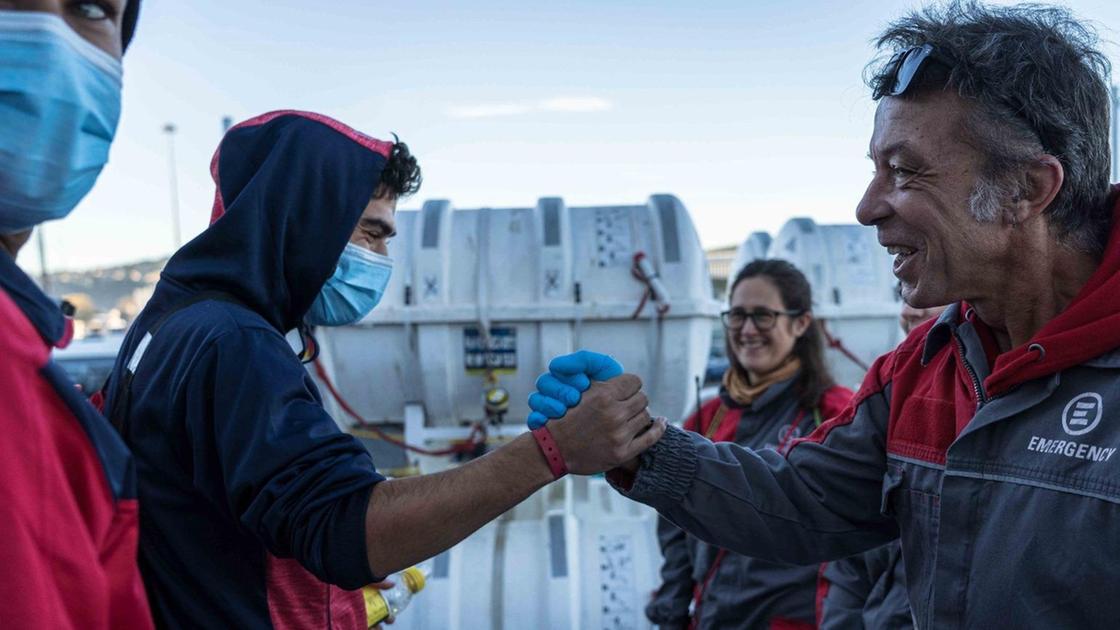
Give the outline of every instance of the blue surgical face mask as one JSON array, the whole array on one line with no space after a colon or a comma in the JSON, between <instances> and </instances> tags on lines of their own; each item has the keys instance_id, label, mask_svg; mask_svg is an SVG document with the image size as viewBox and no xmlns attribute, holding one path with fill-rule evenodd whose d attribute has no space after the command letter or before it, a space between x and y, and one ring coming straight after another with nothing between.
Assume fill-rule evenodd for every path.
<instances>
[{"instance_id":1,"label":"blue surgical face mask","mask_svg":"<svg viewBox=\"0 0 1120 630\"><path fill-rule=\"evenodd\" d=\"M106 162L121 112L121 62L76 34L60 17L45 13L21 11L0 11L0 234L23 232L45 221L65 217L90 190Z\"/></svg>"},{"instance_id":2,"label":"blue surgical face mask","mask_svg":"<svg viewBox=\"0 0 1120 630\"><path fill-rule=\"evenodd\" d=\"M385 292L391 276L393 262L391 258L373 252L348 242L343 252L335 271L324 285L305 317L307 324L326 326L339 326L355 323L367 315L379 302Z\"/></svg>"}]
</instances>

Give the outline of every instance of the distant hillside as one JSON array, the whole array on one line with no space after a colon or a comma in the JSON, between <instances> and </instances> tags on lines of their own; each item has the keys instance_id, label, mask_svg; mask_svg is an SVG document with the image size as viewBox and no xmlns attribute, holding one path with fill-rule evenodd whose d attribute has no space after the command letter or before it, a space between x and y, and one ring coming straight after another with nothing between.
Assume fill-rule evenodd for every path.
<instances>
[{"instance_id":1,"label":"distant hillside","mask_svg":"<svg viewBox=\"0 0 1120 630\"><path fill-rule=\"evenodd\" d=\"M168 261L167 257L155 260L141 261L118 266L82 271L65 271L50 274L50 294L57 296L83 294L89 297L89 304L75 304L81 308L98 313L103 313L113 309L122 309L126 317L135 313L147 298L146 292L158 281L160 272ZM714 282L721 285L725 282L731 259L736 251L734 246L712 249L707 252ZM717 294L722 293L722 285L717 290Z\"/></svg>"},{"instance_id":2,"label":"distant hillside","mask_svg":"<svg viewBox=\"0 0 1120 630\"><path fill-rule=\"evenodd\" d=\"M163 258L157 260L143 261L117 266L78 272L68 271L49 274L50 294L58 296L77 294L85 294L92 303L87 306L98 312L103 312L119 307L121 303L131 300L137 291L149 288L156 283L167 259Z\"/></svg>"}]
</instances>

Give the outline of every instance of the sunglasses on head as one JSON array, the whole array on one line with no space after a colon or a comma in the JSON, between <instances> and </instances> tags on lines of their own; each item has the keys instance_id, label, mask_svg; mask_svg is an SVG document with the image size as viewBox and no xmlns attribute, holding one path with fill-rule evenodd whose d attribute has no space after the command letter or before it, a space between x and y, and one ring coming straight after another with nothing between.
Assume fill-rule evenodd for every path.
<instances>
[{"instance_id":1,"label":"sunglasses on head","mask_svg":"<svg viewBox=\"0 0 1120 630\"><path fill-rule=\"evenodd\" d=\"M932 62L940 63L947 68L951 69L955 66L949 59L939 53L931 43L918 46L914 46L896 54L889 63L894 79L891 89L883 92L882 96L900 96L908 91L921 70ZM1008 107L1027 127L1039 139L1045 151L1049 146L1044 135L1038 130L1030 119L1025 115L1023 107L1004 101L1004 106Z\"/></svg>"},{"instance_id":2,"label":"sunglasses on head","mask_svg":"<svg viewBox=\"0 0 1120 630\"><path fill-rule=\"evenodd\" d=\"M951 67L947 60L936 52L933 46L927 43L920 46L914 46L895 55L890 64L893 68L894 82L890 90L884 95L897 96L904 94L909 88L913 80L928 61L932 60Z\"/></svg>"}]
</instances>

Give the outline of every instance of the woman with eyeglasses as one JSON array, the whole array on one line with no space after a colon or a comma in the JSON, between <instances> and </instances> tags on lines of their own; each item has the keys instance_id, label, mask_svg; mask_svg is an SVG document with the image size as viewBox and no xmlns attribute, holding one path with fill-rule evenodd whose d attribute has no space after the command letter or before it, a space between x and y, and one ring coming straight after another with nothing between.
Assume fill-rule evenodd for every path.
<instances>
[{"instance_id":1,"label":"woman with eyeglasses","mask_svg":"<svg viewBox=\"0 0 1120 630\"><path fill-rule=\"evenodd\" d=\"M700 433L713 441L731 441L756 449L769 447L784 451L794 440L812 431L822 420L839 413L852 396L851 390L835 385L824 360L823 335L812 314L812 290L805 276L789 262L780 260L754 260L739 272L732 283L729 308L721 314L730 363L718 395L685 421L683 428ZM649 620L663 628L729 629L814 628L818 565L796 566L764 561L734 554L706 544L661 518L658 533L664 559L661 571L663 583L646 609Z\"/></svg>"}]
</instances>

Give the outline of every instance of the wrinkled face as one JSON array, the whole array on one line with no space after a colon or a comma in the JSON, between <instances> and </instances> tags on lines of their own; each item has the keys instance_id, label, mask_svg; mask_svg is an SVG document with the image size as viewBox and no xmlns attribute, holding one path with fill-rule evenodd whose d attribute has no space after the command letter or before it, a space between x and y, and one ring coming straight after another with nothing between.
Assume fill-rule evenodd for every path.
<instances>
[{"instance_id":1,"label":"wrinkled face","mask_svg":"<svg viewBox=\"0 0 1120 630\"><path fill-rule=\"evenodd\" d=\"M969 199L977 183L982 154L964 142L966 103L954 93L941 92L913 99L885 98L878 105L869 156L874 163L874 175L856 211L860 223L877 227L879 241L895 257L894 273L900 281L902 296L907 303L918 308L938 306L964 299L976 299L991 295L1003 285L1001 265L1009 246L1002 222L980 223L970 213Z\"/></svg>"},{"instance_id":2,"label":"wrinkled face","mask_svg":"<svg viewBox=\"0 0 1120 630\"><path fill-rule=\"evenodd\" d=\"M387 246L391 238L396 236L395 220L396 198L389 195L376 196L369 201L350 237L350 242L382 255L387 255Z\"/></svg>"},{"instance_id":3,"label":"wrinkled face","mask_svg":"<svg viewBox=\"0 0 1120 630\"><path fill-rule=\"evenodd\" d=\"M29 11L54 14L60 17L81 37L116 58L121 59L121 20L126 4L126 0L0 0L0 10Z\"/></svg>"},{"instance_id":4,"label":"wrinkled face","mask_svg":"<svg viewBox=\"0 0 1120 630\"><path fill-rule=\"evenodd\" d=\"M792 353L797 339L805 333L811 321L811 315L803 314L795 317L778 315L772 329L760 330L751 318L747 318L739 328L726 330L730 346L735 358L754 380L778 368ZM782 313L787 310L777 286L767 276L755 276L741 281L735 287L730 299L730 310L741 309L747 313L753 313L763 310Z\"/></svg>"}]
</instances>

